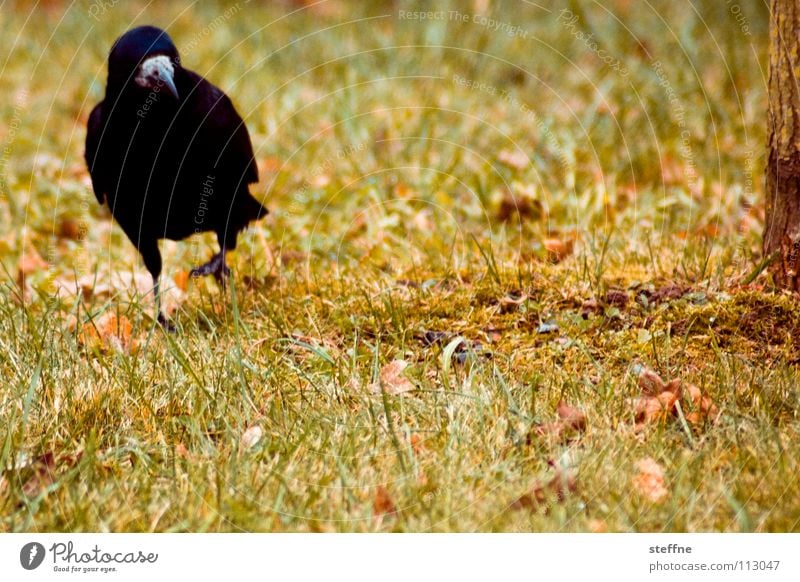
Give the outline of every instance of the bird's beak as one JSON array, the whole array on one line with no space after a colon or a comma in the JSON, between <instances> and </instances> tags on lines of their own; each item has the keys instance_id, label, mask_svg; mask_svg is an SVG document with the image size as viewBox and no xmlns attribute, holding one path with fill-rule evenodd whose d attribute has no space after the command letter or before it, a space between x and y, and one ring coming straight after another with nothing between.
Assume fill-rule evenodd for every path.
<instances>
[{"instance_id":1,"label":"bird's beak","mask_svg":"<svg viewBox=\"0 0 800 582\"><path fill-rule=\"evenodd\" d=\"M159 62L157 66L158 76L159 81L162 82L169 92L176 100L180 98L173 78L173 70L167 67L166 65Z\"/></svg>"}]
</instances>

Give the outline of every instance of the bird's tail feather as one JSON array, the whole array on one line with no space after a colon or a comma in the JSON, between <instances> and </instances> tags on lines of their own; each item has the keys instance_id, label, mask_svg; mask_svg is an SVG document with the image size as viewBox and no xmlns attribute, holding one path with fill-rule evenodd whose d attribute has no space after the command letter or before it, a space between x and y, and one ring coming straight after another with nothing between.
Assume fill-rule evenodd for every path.
<instances>
[{"instance_id":1,"label":"bird's tail feather","mask_svg":"<svg viewBox=\"0 0 800 582\"><path fill-rule=\"evenodd\" d=\"M241 195L242 198L239 206L242 216L246 222L257 220L266 216L270 211L254 198L248 191L244 191Z\"/></svg>"}]
</instances>

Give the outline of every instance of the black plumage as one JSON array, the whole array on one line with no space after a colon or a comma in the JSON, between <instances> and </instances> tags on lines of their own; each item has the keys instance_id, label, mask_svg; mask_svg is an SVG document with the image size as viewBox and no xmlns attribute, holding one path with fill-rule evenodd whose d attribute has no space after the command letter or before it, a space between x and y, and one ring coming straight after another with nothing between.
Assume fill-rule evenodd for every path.
<instances>
[{"instance_id":1,"label":"black plumage","mask_svg":"<svg viewBox=\"0 0 800 582\"><path fill-rule=\"evenodd\" d=\"M159 321L168 324L160 311L158 283L162 265L158 239L180 240L199 232L214 231L221 249L208 263L192 270L192 276L213 274L222 283L229 272L225 262L225 253L235 248L238 233L252 221L266 214L267 210L250 195L248 185L258 181L258 173L247 128L226 94L203 77L181 66L178 52L168 34L157 27L143 26L128 31L115 42L109 54L106 96L92 111L88 122L85 155L96 197L100 203L107 203L114 218L142 256L146 267L153 277Z\"/></svg>"}]
</instances>

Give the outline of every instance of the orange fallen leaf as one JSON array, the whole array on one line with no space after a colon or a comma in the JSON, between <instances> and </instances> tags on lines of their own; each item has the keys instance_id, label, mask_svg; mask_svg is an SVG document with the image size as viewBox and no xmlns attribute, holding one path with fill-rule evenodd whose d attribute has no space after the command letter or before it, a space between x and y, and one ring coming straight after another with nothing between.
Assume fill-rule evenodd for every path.
<instances>
[{"instance_id":1,"label":"orange fallen leaf","mask_svg":"<svg viewBox=\"0 0 800 582\"><path fill-rule=\"evenodd\" d=\"M102 351L114 350L127 353L133 353L138 346L138 342L132 336L132 324L125 315L119 316L114 312L108 311L99 317L84 324L78 335L78 341L87 348Z\"/></svg>"},{"instance_id":2,"label":"orange fallen leaf","mask_svg":"<svg viewBox=\"0 0 800 582\"><path fill-rule=\"evenodd\" d=\"M661 502L669 496L669 492L665 485L664 472L662 467L653 459L648 457L637 462L636 465L637 473L633 478L633 486L638 493L650 501L657 503Z\"/></svg>"},{"instance_id":3,"label":"orange fallen leaf","mask_svg":"<svg viewBox=\"0 0 800 582\"><path fill-rule=\"evenodd\" d=\"M179 457L186 459L190 458L189 457L189 453L187 447L180 441L175 447L175 454Z\"/></svg>"},{"instance_id":4,"label":"orange fallen leaf","mask_svg":"<svg viewBox=\"0 0 800 582\"><path fill-rule=\"evenodd\" d=\"M638 379L638 384L643 393L647 395L654 396L658 395L666 389L666 385L658 374L654 371L647 368L644 368L641 372Z\"/></svg>"},{"instance_id":5,"label":"orange fallen leaf","mask_svg":"<svg viewBox=\"0 0 800 582\"><path fill-rule=\"evenodd\" d=\"M607 523L603 520L595 519L591 519L588 523L588 529L593 533L608 533L608 528Z\"/></svg>"},{"instance_id":6,"label":"orange fallen leaf","mask_svg":"<svg viewBox=\"0 0 800 582\"><path fill-rule=\"evenodd\" d=\"M642 429L648 424L662 422L673 416L678 417L677 403L688 397L691 403L690 412L685 415L686 420L696 426L702 424L707 418L712 422L716 420L719 414L719 410L708 395L702 393L695 385L685 384L679 379L674 379L665 384L658 374L644 367L639 376L639 386L642 391L643 395L633 399L634 413L637 431Z\"/></svg>"},{"instance_id":7,"label":"orange fallen leaf","mask_svg":"<svg viewBox=\"0 0 800 582\"><path fill-rule=\"evenodd\" d=\"M583 412L560 401L557 407L557 414L560 420L541 424L533 428L533 433L540 437L552 437L555 441L567 440L585 431L586 427L586 416Z\"/></svg>"},{"instance_id":8,"label":"orange fallen leaf","mask_svg":"<svg viewBox=\"0 0 800 582\"><path fill-rule=\"evenodd\" d=\"M373 513L375 516L394 515L397 513L396 507L387 489L382 485L377 487L376 493L373 502Z\"/></svg>"},{"instance_id":9,"label":"orange fallen leaf","mask_svg":"<svg viewBox=\"0 0 800 582\"><path fill-rule=\"evenodd\" d=\"M285 162L279 158L273 157L267 157L258 161L259 171L265 173L273 173L278 171L282 168L286 168Z\"/></svg>"},{"instance_id":10,"label":"orange fallen leaf","mask_svg":"<svg viewBox=\"0 0 800 582\"><path fill-rule=\"evenodd\" d=\"M175 275L174 280L176 287L185 293L187 291L189 279L189 271L185 270L181 270Z\"/></svg>"},{"instance_id":11,"label":"orange fallen leaf","mask_svg":"<svg viewBox=\"0 0 800 582\"><path fill-rule=\"evenodd\" d=\"M378 382L371 384L371 391L375 394L380 394L385 391L387 394L396 395L414 390L416 387L403 373L408 366L408 362L401 360L394 360L381 369Z\"/></svg>"},{"instance_id":12,"label":"orange fallen leaf","mask_svg":"<svg viewBox=\"0 0 800 582\"><path fill-rule=\"evenodd\" d=\"M559 263L572 254L574 247L574 238L558 239L560 238L548 238L543 241L543 246L547 253L549 261L553 263Z\"/></svg>"},{"instance_id":13,"label":"orange fallen leaf","mask_svg":"<svg viewBox=\"0 0 800 582\"><path fill-rule=\"evenodd\" d=\"M634 404L635 421L638 427L642 428L642 425L662 422L669 418L674 412L675 406L679 399L677 395L669 391L664 391L657 396L642 396L635 399Z\"/></svg>"},{"instance_id":14,"label":"orange fallen leaf","mask_svg":"<svg viewBox=\"0 0 800 582\"><path fill-rule=\"evenodd\" d=\"M413 452L417 453L421 452L424 447L422 436L421 438L419 434L415 433L410 436L410 444Z\"/></svg>"},{"instance_id":15,"label":"orange fallen leaf","mask_svg":"<svg viewBox=\"0 0 800 582\"><path fill-rule=\"evenodd\" d=\"M699 388L694 385L688 385L686 391L689 395L691 401L692 407L691 411L686 414L686 420L694 425L700 425L706 420L712 422L716 421L719 415L719 410L710 397L702 392Z\"/></svg>"}]
</instances>

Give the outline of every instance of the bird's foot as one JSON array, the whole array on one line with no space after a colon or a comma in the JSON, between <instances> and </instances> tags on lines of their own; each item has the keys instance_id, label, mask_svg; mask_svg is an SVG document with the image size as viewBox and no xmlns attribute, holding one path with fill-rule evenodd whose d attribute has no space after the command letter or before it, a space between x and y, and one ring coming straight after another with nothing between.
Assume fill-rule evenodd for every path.
<instances>
[{"instance_id":1,"label":"bird's foot","mask_svg":"<svg viewBox=\"0 0 800 582\"><path fill-rule=\"evenodd\" d=\"M176 332L176 327L169 318L167 318L164 314L159 312L157 319L158 322L164 330L165 332L172 333Z\"/></svg>"},{"instance_id":2,"label":"bird's foot","mask_svg":"<svg viewBox=\"0 0 800 582\"><path fill-rule=\"evenodd\" d=\"M230 270L225 263L225 257L223 253L219 253L213 257L210 261L202 265L191 270L189 275L192 277L197 277L209 275L213 275L218 284L224 286L230 274Z\"/></svg>"}]
</instances>

